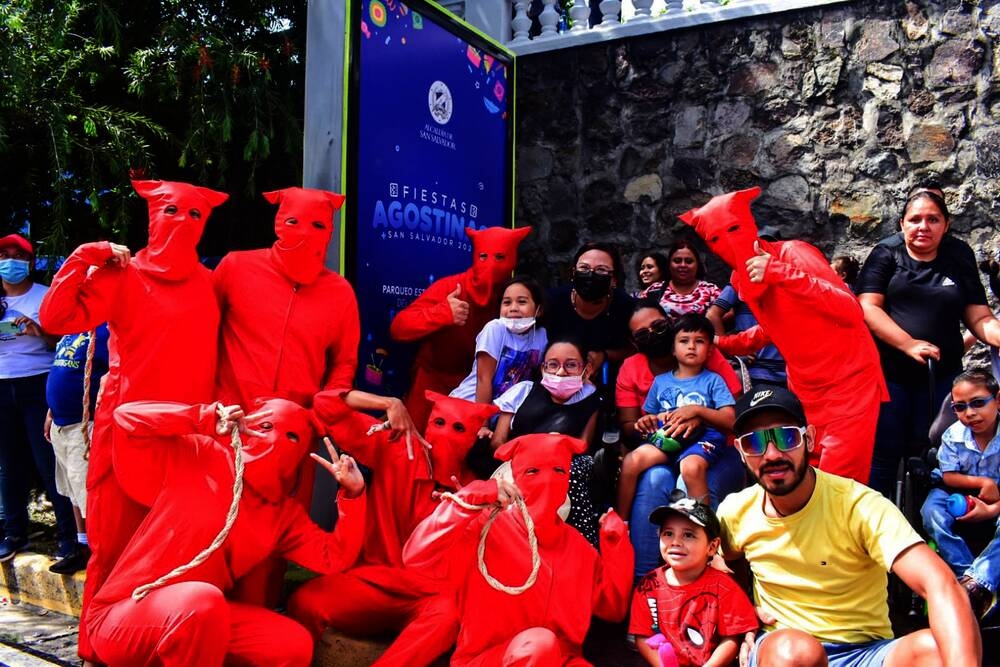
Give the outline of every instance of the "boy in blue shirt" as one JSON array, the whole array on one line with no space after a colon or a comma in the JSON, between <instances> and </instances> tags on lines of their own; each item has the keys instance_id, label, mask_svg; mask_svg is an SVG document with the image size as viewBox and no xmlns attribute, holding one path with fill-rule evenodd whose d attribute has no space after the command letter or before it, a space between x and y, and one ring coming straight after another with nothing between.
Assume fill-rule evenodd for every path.
<instances>
[{"instance_id":1,"label":"boy in blue shirt","mask_svg":"<svg viewBox=\"0 0 1000 667\"><path fill-rule=\"evenodd\" d=\"M925 530L938 546L939 554L950 566L969 595L973 611L980 619L985 618L996 605L998 586L1000 582L1000 533L996 534L978 557L974 556L963 538L955 533L956 523L991 522L995 528L1000 511L1000 436L998 432L998 399L1000 388L993 377L983 372L967 371L959 375L954 381L951 394L951 406L959 420L945 431L938 453L939 470L945 487L932 489L921 510ZM968 512L957 518L948 512L948 498L951 492L966 494L971 502Z\"/></svg>"},{"instance_id":2,"label":"boy in blue shirt","mask_svg":"<svg viewBox=\"0 0 1000 667\"><path fill-rule=\"evenodd\" d=\"M49 567L50 571L59 574L71 574L85 568L90 555L85 526L86 506L86 480L88 468L89 441L93 428L93 418L101 380L108 369L108 329L106 323L96 327L95 340L91 341L92 332L64 335L57 344L53 364L47 379L46 396L49 409L45 424L45 435L53 447L56 461L55 480L57 491L71 500L77 527L77 545L74 551L65 555ZM84 380L89 346L94 345L87 420L84 424Z\"/></svg>"},{"instance_id":3,"label":"boy in blue shirt","mask_svg":"<svg viewBox=\"0 0 1000 667\"><path fill-rule=\"evenodd\" d=\"M708 470L719 458L721 448L726 446L725 432L731 431L734 419L734 399L721 376L704 368L713 343L714 329L710 321L702 314L688 313L679 318L674 327L673 352L678 369L656 376L643 406L644 415L636 423L636 430L647 437L655 433L654 440L682 450L672 459L678 464L681 478L690 497L708 502L709 492L707 477ZM651 467L671 462L673 455L651 442L639 446L624 457L618 485L618 500L616 509L623 518L628 518L639 476ZM661 428L670 438L663 438L657 431Z\"/></svg>"}]
</instances>

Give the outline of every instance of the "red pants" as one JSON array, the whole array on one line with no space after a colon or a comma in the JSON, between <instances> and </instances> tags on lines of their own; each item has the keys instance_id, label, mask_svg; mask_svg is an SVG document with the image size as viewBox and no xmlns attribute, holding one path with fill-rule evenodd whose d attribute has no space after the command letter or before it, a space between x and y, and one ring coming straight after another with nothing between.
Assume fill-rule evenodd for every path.
<instances>
[{"instance_id":1,"label":"red pants","mask_svg":"<svg viewBox=\"0 0 1000 667\"><path fill-rule=\"evenodd\" d=\"M82 611L79 629L78 654L85 660L94 661L94 655L88 640L88 627L90 611L90 601L109 576L118 559L149 510L128 497L123 491L114 475L110 475L92 486L88 484L87 509L87 535L92 554L88 562L82 604Z\"/></svg>"},{"instance_id":2,"label":"red pants","mask_svg":"<svg viewBox=\"0 0 1000 667\"><path fill-rule=\"evenodd\" d=\"M347 573L340 573L318 577L306 583L293 594L288 603L288 614L304 625L317 639L326 628L332 628L355 637L373 637L399 632L398 637L375 665L379 667L400 667L429 665L452 646L458 634L458 610L453 596L448 593L426 597L403 597L378 588Z\"/></svg>"},{"instance_id":3,"label":"red pants","mask_svg":"<svg viewBox=\"0 0 1000 667\"><path fill-rule=\"evenodd\" d=\"M535 627L520 632L508 643L486 651L462 667L581 667L591 665L582 658L565 656L555 633L545 627Z\"/></svg>"},{"instance_id":4,"label":"red pants","mask_svg":"<svg viewBox=\"0 0 1000 667\"><path fill-rule=\"evenodd\" d=\"M208 667L226 665L255 665L308 667L312 661L313 643L307 631L293 620L266 609L227 601L219 588L204 582L180 582L155 590L139 602L127 599L106 607L93 607L89 628L91 645L103 661L115 667L155 665L186 667L193 665Z\"/></svg>"}]
</instances>

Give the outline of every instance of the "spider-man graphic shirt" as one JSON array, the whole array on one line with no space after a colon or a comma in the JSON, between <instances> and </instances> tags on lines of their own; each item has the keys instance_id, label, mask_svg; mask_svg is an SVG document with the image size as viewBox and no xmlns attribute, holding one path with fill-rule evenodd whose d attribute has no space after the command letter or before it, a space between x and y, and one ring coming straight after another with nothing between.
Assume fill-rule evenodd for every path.
<instances>
[{"instance_id":1,"label":"spider-man graphic shirt","mask_svg":"<svg viewBox=\"0 0 1000 667\"><path fill-rule=\"evenodd\" d=\"M680 667L697 667L705 663L723 638L757 630L758 624L753 606L746 595L728 575L711 567L707 568L697 580L685 586L673 586L665 580L666 566L653 570L640 580L632 599L629 632L639 638L662 634L672 644Z\"/></svg>"}]
</instances>

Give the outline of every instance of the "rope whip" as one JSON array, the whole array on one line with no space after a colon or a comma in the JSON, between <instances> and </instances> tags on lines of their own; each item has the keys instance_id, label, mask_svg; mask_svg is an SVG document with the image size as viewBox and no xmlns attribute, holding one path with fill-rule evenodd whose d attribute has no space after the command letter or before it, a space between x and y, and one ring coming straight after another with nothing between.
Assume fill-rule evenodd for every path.
<instances>
[{"instance_id":1,"label":"rope whip","mask_svg":"<svg viewBox=\"0 0 1000 667\"><path fill-rule=\"evenodd\" d=\"M84 369L83 385L81 429L85 446L84 455L84 460L89 460L91 444L91 436L89 427L90 417L90 400L91 384L96 344L96 329L92 329L88 333L89 337Z\"/></svg>"},{"instance_id":2,"label":"rope whip","mask_svg":"<svg viewBox=\"0 0 1000 667\"><path fill-rule=\"evenodd\" d=\"M233 424L230 434L234 456L234 473L233 498L224 525L211 544L192 559L189 563L180 566L152 582L140 586L134 589L131 595L133 600L140 601L152 591L177 578L206 561L222 544L226 539L238 515L239 503L243 492L244 464L242 453L242 442L237 425ZM221 407L216 409L222 415Z\"/></svg>"},{"instance_id":3,"label":"rope whip","mask_svg":"<svg viewBox=\"0 0 1000 667\"><path fill-rule=\"evenodd\" d=\"M482 528L477 550L478 570L490 586L496 590L512 595L520 595L533 586L536 580L540 567L540 558L533 520L528 512L523 499L519 496L515 498L515 504L520 511L525 523L531 555L532 569L524 584L517 586L509 586L504 584L491 575L487 570L485 562L485 553L486 539L491 526L495 519L503 509L497 504L483 504L477 505L468 503L454 494L447 492L441 494L441 498L445 498L465 509L474 511L489 508L493 508L490 515Z\"/></svg>"}]
</instances>

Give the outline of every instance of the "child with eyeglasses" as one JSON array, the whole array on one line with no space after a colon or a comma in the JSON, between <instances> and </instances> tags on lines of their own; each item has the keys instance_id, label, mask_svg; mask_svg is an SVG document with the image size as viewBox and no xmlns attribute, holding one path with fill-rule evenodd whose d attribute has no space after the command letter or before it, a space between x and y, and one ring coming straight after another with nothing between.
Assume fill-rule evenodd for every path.
<instances>
[{"instance_id":1,"label":"child with eyeglasses","mask_svg":"<svg viewBox=\"0 0 1000 667\"><path fill-rule=\"evenodd\" d=\"M996 535L978 556L974 556L964 539L955 532L958 524L991 521L996 523L1000 512L1000 436L998 432L998 383L991 375L977 371L967 371L956 377L951 390L951 407L960 420L945 431L938 453L938 467L934 476L940 474L944 487L932 489L921 510L925 530L938 546L939 554L950 566L969 595L974 613L984 619L996 605L998 587L1000 583L1000 534ZM956 519L948 510L948 498L951 493L966 494L971 502L969 511Z\"/></svg>"},{"instance_id":2,"label":"child with eyeglasses","mask_svg":"<svg viewBox=\"0 0 1000 667\"><path fill-rule=\"evenodd\" d=\"M590 443L594 437L601 398L590 378L592 370L585 347L579 342L566 338L559 338L548 341L540 368L542 377L540 382L526 381L516 384L493 401L501 410L492 440L494 451L512 438L527 434L556 433L572 436ZM575 528L594 545L598 544L597 516L590 492L589 482L594 463L591 455L574 455L570 469L569 510L561 514L569 525Z\"/></svg>"},{"instance_id":3,"label":"child with eyeglasses","mask_svg":"<svg viewBox=\"0 0 1000 667\"><path fill-rule=\"evenodd\" d=\"M656 376L643 405L644 416L636 421L636 431L648 438L647 442L625 455L619 479L616 510L625 520L629 518L639 476L653 466L675 462L689 496L705 502L709 501L708 470L718 460L726 441L723 432L731 431L734 419L734 399L721 376L704 368L713 345L714 327L704 315L689 313L680 317L673 328L673 354L677 361L677 369Z\"/></svg>"}]
</instances>

